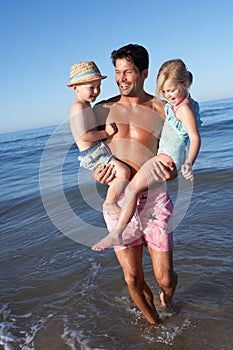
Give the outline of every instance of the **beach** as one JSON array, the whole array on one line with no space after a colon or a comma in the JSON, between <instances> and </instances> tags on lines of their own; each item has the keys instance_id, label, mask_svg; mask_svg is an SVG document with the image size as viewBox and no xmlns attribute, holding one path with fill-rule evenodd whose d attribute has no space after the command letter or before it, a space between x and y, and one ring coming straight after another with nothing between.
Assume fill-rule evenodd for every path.
<instances>
[{"instance_id":1,"label":"beach","mask_svg":"<svg viewBox=\"0 0 233 350\"><path fill-rule=\"evenodd\" d=\"M165 312L159 307L159 288L154 278L149 253L145 247L143 260L146 281L152 290L162 321L160 325L152 328L131 301L119 266L112 248L102 252L93 252L90 247L107 233L102 214L102 206L107 187L96 183L88 172L79 168L77 148L74 143L67 119L62 125L0 135L1 151L1 204L0 258L1 264L0 323L0 350L30 349L41 350L113 350L117 349L138 350L166 349L179 350L229 350L233 348L233 289L232 266L233 231L232 216L233 198L232 194L233 148L233 99L227 99L200 103L203 123L201 130L202 144L200 153L194 168L195 180L193 185L185 185L180 178L168 184L168 189L179 213L174 232L174 265L180 279L173 299L177 310L173 313ZM181 196L177 204L178 192Z\"/></svg>"}]
</instances>

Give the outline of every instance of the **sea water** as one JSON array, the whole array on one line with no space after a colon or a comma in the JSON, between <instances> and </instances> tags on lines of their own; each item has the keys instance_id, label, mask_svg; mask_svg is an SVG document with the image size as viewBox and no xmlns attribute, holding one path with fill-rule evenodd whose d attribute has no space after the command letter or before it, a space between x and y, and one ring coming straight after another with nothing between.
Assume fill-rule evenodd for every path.
<instances>
[{"instance_id":1,"label":"sea water","mask_svg":"<svg viewBox=\"0 0 233 350\"><path fill-rule=\"evenodd\" d=\"M1 221L0 244L1 277L0 310L0 349L11 350L19 349L54 350L124 349L143 350L159 349L188 350L229 350L233 348L233 296L232 251L233 245L232 226L233 120L233 99L201 103L203 125L201 129L202 145L195 167L195 186L186 188L178 181L169 184L169 191L181 214L174 230L174 265L179 277L179 281L174 298L176 313L166 313L159 310L163 322L158 326L151 328L131 300L119 266L112 249L96 253L89 248L92 244L107 233L102 215L102 206L107 187L96 184L88 172L79 170L77 158L78 154L67 122L57 126L0 135L1 152L0 199ZM155 304L159 307L159 288L154 278L149 254L145 248L143 259L146 280L155 295ZM178 201L177 190L180 186L184 192Z\"/></svg>"}]
</instances>

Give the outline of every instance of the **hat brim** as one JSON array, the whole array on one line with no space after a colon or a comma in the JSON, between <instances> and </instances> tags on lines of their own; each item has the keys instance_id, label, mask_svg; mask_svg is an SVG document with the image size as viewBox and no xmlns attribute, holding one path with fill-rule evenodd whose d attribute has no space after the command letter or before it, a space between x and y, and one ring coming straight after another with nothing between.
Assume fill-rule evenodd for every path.
<instances>
[{"instance_id":1,"label":"hat brim","mask_svg":"<svg viewBox=\"0 0 233 350\"><path fill-rule=\"evenodd\" d=\"M108 77L106 76L89 76L91 77L86 77L82 79L83 78L78 79L75 81L66 85L68 87L70 87L74 85L78 85L91 82L94 81L102 80Z\"/></svg>"}]
</instances>

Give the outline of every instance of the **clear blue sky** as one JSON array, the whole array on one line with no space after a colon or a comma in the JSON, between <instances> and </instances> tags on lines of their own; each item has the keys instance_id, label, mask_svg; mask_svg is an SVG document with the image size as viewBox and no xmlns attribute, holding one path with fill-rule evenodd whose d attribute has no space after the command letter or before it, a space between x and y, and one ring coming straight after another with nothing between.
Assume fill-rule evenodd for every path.
<instances>
[{"instance_id":1,"label":"clear blue sky","mask_svg":"<svg viewBox=\"0 0 233 350\"><path fill-rule=\"evenodd\" d=\"M70 106L74 98L73 91L67 87L70 66L77 61L94 60L102 72L109 76L102 84L102 91L98 100L118 93L114 78L114 70L109 56L113 50L129 43L137 43L146 47L150 55L149 77L144 86L149 93L155 93L155 78L159 67L165 60L178 57L183 59L194 76L194 82L191 90L192 96L201 102L233 97L233 0L214 1L210 0L175 0L160 1L152 0L120 0L116 1L104 0L95 1L63 0L6 0L0 2L0 25L1 59L0 102L1 133L47 126L56 125L68 118Z\"/></svg>"}]
</instances>

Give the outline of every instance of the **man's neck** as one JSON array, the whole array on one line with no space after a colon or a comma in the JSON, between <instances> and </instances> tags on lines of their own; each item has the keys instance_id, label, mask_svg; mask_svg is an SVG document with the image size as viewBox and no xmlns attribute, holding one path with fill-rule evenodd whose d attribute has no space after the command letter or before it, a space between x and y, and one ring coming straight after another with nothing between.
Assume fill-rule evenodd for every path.
<instances>
[{"instance_id":1,"label":"man's neck","mask_svg":"<svg viewBox=\"0 0 233 350\"><path fill-rule=\"evenodd\" d=\"M121 95L118 102L122 102L127 103L136 104L140 105L145 103L149 101L154 96L152 96L148 94L144 91L143 91L137 96L127 96Z\"/></svg>"}]
</instances>

